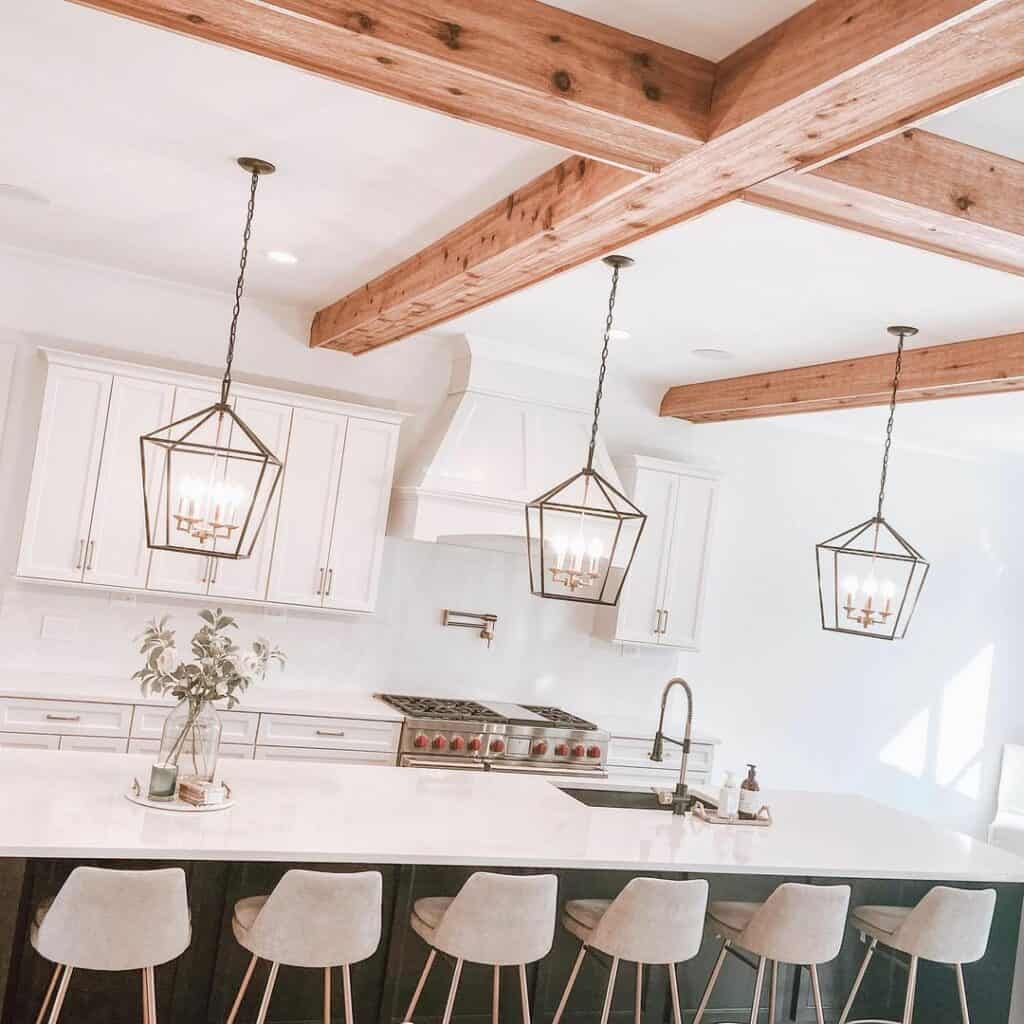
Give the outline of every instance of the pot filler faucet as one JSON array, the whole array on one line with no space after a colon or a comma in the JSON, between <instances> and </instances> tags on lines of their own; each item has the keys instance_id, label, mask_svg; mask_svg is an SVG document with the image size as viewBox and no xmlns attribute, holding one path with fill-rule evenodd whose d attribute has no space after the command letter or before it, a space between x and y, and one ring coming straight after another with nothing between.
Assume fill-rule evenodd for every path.
<instances>
[{"instance_id":1,"label":"pot filler faucet","mask_svg":"<svg viewBox=\"0 0 1024 1024\"><path fill-rule=\"evenodd\" d=\"M673 798L673 814L680 815L686 811L687 798L686 775L691 745L691 734L693 711L693 698L691 686L682 677L673 677L666 685L662 693L659 723L654 739L653 747L649 756L652 761L660 762L664 760L664 745L666 741L682 748L682 757L679 780L675 787ZM671 691L674 686L681 686L685 692L687 701L687 708L684 737L681 741L664 734L664 722L667 700Z\"/></svg>"}]
</instances>

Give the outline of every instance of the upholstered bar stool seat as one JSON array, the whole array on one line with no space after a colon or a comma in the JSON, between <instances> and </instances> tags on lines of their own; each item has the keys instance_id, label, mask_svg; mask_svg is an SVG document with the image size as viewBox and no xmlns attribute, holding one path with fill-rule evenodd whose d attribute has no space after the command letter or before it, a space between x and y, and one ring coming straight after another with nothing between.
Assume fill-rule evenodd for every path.
<instances>
[{"instance_id":1,"label":"upholstered bar stool seat","mask_svg":"<svg viewBox=\"0 0 1024 1024\"><path fill-rule=\"evenodd\" d=\"M156 1024L157 1018L154 968L181 955L190 943L190 925L184 872L179 868L139 871L79 867L74 869L55 898L36 907L30 929L30 943L42 956L56 965L36 1021L41 1024L49 1010L48 1024L57 1024L74 968L101 971L140 971L142 975L142 1017L144 1024Z\"/></svg>"},{"instance_id":2,"label":"upholstered bar stool seat","mask_svg":"<svg viewBox=\"0 0 1024 1024\"><path fill-rule=\"evenodd\" d=\"M834 959L841 948L850 894L849 885L819 886L784 882L763 904L744 901L713 901L709 906L707 919L714 932L724 941L692 1024L701 1024L726 957L731 953L757 971L749 1022L756 1024L759 1017L766 967L771 964L769 1024L774 1024L776 1017L779 964L783 963L807 968L810 972L817 1023L825 1024L817 967ZM747 953L757 960L753 965Z\"/></svg>"},{"instance_id":3,"label":"upholstered bar stool seat","mask_svg":"<svg viewBox=\"0 0 1024 1024\"><path fill-rule=\"evenodd\" d=\"M405 1017L410 1022L437 954L441 952L454 959L454 969L442 1024L450 1023L464 962L490 965L493 969L492 1020L498 1022L500 992L500 966L518 966L523 1023L531 1024L525 965L544 957L552 946L557 896L557 878L553 875L518 876L479 872L470 876L456 897L426 897L415 901L410 919L410 926L431 948Z\"/></svg>"},{"instance_id":4,"label":"upholstered bar stool seat","mask_svg":"<svg viewBox=\"0 0 1024 1024\"><path fill-rule=\"evenodd\" d=\"M233 1024L259 959L270 962L269 974L257 1018L258 1024L264 1024L280 965L323 969L323 1012L325 1024L331 1020L331 968L342 967L346 1024L353 1024L350 965L371 957L379 945L381 928L382 877L380 872L333 873L290 869L269 896L248 896L235 903L231 926L237 942L252 955L226 1023Z\"/></svg>"},{"instance_id":5,"label":"upholstered bar stool seat","mask_svg":"<svg viewBox=\"0 0 1024 1024\"><path fill-rule=\"evenodd\" d=\"M913 1017L919 961L922 959L951 966L954 970L963 1024L970 1024L962 964L975 962L983 957L987 946L996 900L995 890L967 890L936 886L914 907L868 905L856 907L850 916L850 926L871 940L849 997L840 1018L840 1024L846 1024L867 970L879 945L910 957L907 988L902 1023L909 1024Z\"/></svg>"},{"instance_id":6,"label":"upholstered bar stool seat","mask_svg":"<svg viewBox=\"0 0 1024 1024\"><path fill-rule=\"evenodd\" d=\"M601 1022L607 1024L620 960L636 963L634 1024L639 1024L641 1013L643 966L651 964L666 964L668 968L675 1024L682 1024L676 972L677 964L690 959L700 950L709 887L704 880L681 881L635 877L614 900L588 899L568 901L563 908L562 926L581 941L581 946L552 1023L559 1024L586 954L592 949L612 957Z\"/></svg>"}]
</instances>

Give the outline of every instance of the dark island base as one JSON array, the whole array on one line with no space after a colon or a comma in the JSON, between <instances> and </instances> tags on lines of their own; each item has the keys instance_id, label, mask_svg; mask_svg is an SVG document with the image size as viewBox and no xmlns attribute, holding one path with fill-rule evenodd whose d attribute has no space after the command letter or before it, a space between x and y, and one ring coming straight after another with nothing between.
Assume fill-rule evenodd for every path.
<instances>
[{"instance_id":1,"label":"dark island base","mask_svg":"<svg viewBox=\"0 0 1024 1024\"><path fill-rule=\"evenodd\" d=\"M186 862L193 928L193 945L179 960L156 969L160 1024L223 1024L249 959L231 934L231 910L237 898L269 892L289 866L361 871L365 866ZM384 866L384 930L378 954L352 970L356 1024L400 1024L426 956L425 944L407 927L412 902L424 895L454 895L473 868ZM0 861L0 990L3 994L2 1024L34 1022L52 967L28 945L31 909L54 894L78 862L125 868L166 867L168 863L8 859ZM1024 886L1001 885L987 957L964 970L973 1024L1007 1024ZM74 1024L136 1024L140 1017L140 975L79 971L74 974L61 1020ZM533 1024L550 1024L579 944L559 926L550 956L528 969ZM281 969L267 1021L275 1024L322 1021L322 992L319 972L298 968ZM876 957L854 1012L856 1017L900 1018L906 979L904 964ZM923 963L918 986L916 1022L960 1024L960 1013L951 969ZM705 1020L710 1024L748 1019L754 973L730 957ZM587 958L564 1018L566 1024L590 1024L599 1019L607 977L607 962L595 955ZM836 1021L865 949L850 931L839 958L821 971L827 1020ZM453 1024L490 1024L491 968L466 965L455 1008ZM559 870L560 900L614 897L635 872ZM913 904L929 889L930 882L849 879L855 903ZM690 1022L720 946L708 932L699 956L678 969L685 1024ZM762 900L785 878L760 875L710 875L712 898ZM806 974L797 986L792 968L782 969L777 1021L814 1021ZM435 1024L440 1020L451 975L450 966L440 957L417 1008L416 1024ZM662 1024L670 1015L666 968L645 968L643 1000L644 1024ZM611 1018L618 1024L632 1023L635 973L631 967L620 971ZM522 1024L518 984L512 968L502 976L502 1024ZM255 975L238 1021L254 1020L266 975L265 964ZM340 978L335 983L334 1020L344 1020ZM767 1021L767 992L761 1018ZM801 878L792 881L836 881Z\"/></svg>"}]
</instances>

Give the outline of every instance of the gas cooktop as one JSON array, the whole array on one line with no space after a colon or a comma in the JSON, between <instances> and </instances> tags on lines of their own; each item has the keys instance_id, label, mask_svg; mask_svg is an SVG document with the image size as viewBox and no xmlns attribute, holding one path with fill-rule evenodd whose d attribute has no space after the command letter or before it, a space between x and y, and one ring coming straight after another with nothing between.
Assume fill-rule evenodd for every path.
<instances>
[{"instance_id":1,"label":"gas cooktop","mask_svg":"<svg viewBox=\"0 0 1024 1024\"><path fill-rule=\"evenodd\" d=\"M449 699L388 694L375 695L409 718L443 719L451 721L468 722L479 721L523 725L549 725L562 728L580 730L597 730L597 725L556 707L519 704L493 701L481 702L469 699Z\"/></svg>"}]
</instances>

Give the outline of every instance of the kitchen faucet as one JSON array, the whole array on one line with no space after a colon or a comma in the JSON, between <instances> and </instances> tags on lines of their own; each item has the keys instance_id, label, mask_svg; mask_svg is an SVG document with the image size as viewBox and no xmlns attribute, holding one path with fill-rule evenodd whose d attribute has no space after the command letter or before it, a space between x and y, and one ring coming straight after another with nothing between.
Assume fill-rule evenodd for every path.
<instances>
[{"instance_id":1,"label":"kitchen faucet","mask_svg":"<svg viewBox=\"0 0 1024 1024\"><path fill-rule=\"evenodd\" d=\"M691 686L682 677L673 677L666 685L662 693L659 723L654 739L653 747L649 756L651 760L659 762L664 760L664 742L668 741L682 748L682 758L679 777L673 796L673 814L681 815L685 812L687 800L686 774L691 744L691 732L693 712L693 698ZM687 709L684 738L680 741L664 734L664 721L668 696L672 688L678 685L684 689L687 700Z\"/></svg>"}]
</instances>

